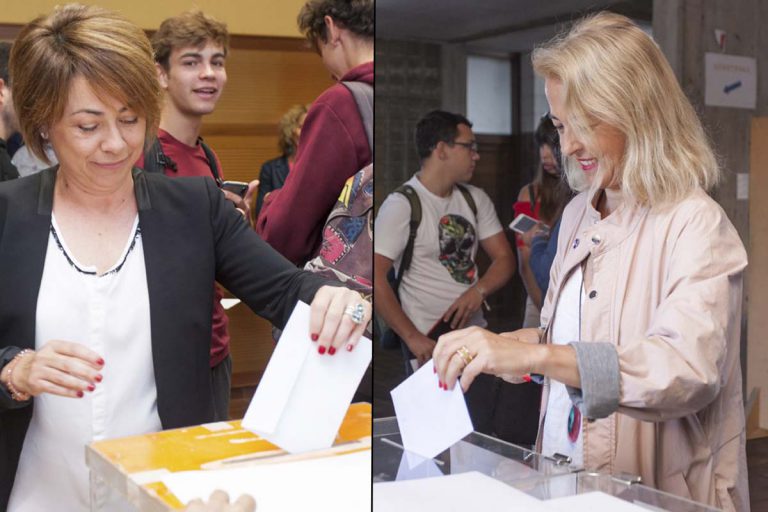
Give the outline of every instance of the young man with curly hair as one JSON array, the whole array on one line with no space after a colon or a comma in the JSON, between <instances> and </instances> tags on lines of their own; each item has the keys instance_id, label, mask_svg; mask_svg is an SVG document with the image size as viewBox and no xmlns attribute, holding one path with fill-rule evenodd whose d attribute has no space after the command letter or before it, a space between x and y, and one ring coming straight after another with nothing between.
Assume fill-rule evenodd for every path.
<instances>
[{"instance_id":1,"label":"young man with curly hair","mask_svg":"<svg viewBox=\"0 0 768 512\"><path fill-rule=\"evenodd\" d=\"M345 183L349 178L372 161L372 150L369 146L364 126L353 95L342 83L337 83L326 90L313 102L301 131L295 165L282 188L269 193L265 198L257 223L257 232L278 251L297 265L301 265L316 254L320 240L322 227ZM298 17L299 28L320 55L326 68L337 82L361 82L373 86L374 24L374 0L311 0L304 5Z\"/></svg>"}]
</instances>

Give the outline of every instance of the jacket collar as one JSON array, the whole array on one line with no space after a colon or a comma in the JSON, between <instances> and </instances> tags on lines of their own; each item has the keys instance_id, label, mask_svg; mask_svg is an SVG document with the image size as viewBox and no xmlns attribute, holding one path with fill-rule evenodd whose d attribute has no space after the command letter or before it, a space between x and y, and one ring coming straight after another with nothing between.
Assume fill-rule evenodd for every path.
<instances>
[{"instance_id":1,"label":"jacket collar","mask_svg":"<svg viewBox=\"0 0 768 512\"><path fill-rule=\"evenodd\" d=\"M600 212L595 209L593 205L597 203L598 196L603 192L599 189L591 193L587 197L583 216L576 233L576 238L582 238L581 242L589 241L591 246L600 246L604 250L608 250L620 244L636 230L641 222L649 213L649 208L624 201L607 217L602 218ZM593 239L598 241L593 243Z\"/></svg>"},{"instance_id":2,"label":"jacket collar","mask_svg":"<svg viewBox=\"0 0 768 512\"><path fill-rule=\"evenodd\" d=\"M37 213L40 215L51 216L55 184L59 164L40 172L40 184ZM134 190L138 211L151 209L151 204L147 181L145 172L135 167L131 170L134 183Z\"/></svg>"}]
</instances>

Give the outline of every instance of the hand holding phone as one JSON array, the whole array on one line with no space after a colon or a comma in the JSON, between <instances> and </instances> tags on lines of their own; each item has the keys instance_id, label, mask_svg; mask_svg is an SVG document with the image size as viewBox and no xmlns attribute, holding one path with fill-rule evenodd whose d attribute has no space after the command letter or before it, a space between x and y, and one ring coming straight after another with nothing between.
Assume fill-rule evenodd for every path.
<instances>
[{"instance_id":1,"label":"hand holding phone","mask_svg":"<svg viewBox=\"0 0 768 512\"><path fill-rule=\"evenodd\" d=\"M545 231L549 231L548 226L525 214L519 214L509 225L510 229L522 235L538 225L541 229Z\"/></svg>"},{"instance_id":2,"label":"hand holding phone","mask_svg":"<svg viewBox=\"0 0 768 512\"><path fill-rule=\"evenodd\" d=\"M223 181L221 187L222 189L233 193L243 198L248 190L248 183L237 181Z\"/></svg>"}]
</instances>

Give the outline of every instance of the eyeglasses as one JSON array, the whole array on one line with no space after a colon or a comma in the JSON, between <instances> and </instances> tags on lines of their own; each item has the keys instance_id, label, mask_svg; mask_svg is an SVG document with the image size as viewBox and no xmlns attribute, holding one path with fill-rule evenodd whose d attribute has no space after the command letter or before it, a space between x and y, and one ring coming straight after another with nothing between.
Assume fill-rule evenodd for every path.
<instances>
[{"instance_id":1,"label":"eyeglasses","mask_svg":"<svg viewBox=\"0 0 768 512\"><path fill-rule=\"evenodd\" d=\"M453 145L457 145L462 146L474 153L479 153L479 147L477 143L478 142L464 142L454 141L450 144Z\"/></svg>"}]
</instances>

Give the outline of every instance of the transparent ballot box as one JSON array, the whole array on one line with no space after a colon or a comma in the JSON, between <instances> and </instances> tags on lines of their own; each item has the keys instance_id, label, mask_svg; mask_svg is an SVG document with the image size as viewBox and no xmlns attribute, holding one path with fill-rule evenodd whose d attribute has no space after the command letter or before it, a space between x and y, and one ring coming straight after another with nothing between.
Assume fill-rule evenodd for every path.
<instances>
[{"instance_id":1,"label":"transparent ballot box","mask_svg":"<svg viewBox=\"0 0 768 512\"><path fill-rule=\"evenodd\" d=\"M433 459L425 459L404 450L396 418L374 419L372 444L373 456L373 483L425 478L476 471L506 483L532 479L537 480L543 476L566 474L579 469L570 467L567 459L547 458L530 450L477 432L473 432Z\"/></svg>"},{"instance_id":2,"label":"transparent ballot box","mask_svg":"<svg viewBox=\"0 0 768 512\"><path fill-rule=\"evenodd\" d=\"M374 419L372 440L373 462L373 483L416 480L445 476L452 477L464 473L479 472L541 501L543 510L560 510L600 512L605 511L617 512L646 510L676 512L712 512L718 510L641 484L639 478L628 475L615 476L584 471L570 465L570 460L558 457L546 457L529 449L475 432L470 434L433 459L424 459L404 450L396 418ZM461 490L459 496L467 494Z\"/></svg>"},{"instance_id":3,"label":"transparent ballot box","mask_svg":"<svg viewBox=\"0 0 768 512\"><path fill-rule=\"evenodd\" d=\"M675 512L714 512L718 510L641 484L639 478L628 475L615 476L583 471L577 473L554 475L522 481L512 482L511 486L541 500L557 504L560 499L595 493L609 496L596 496L594 510L618 510L620 503L609 505L605 499L617 498L628 504L635 505L630 509Z\"/></svg>"}]
</instances>

